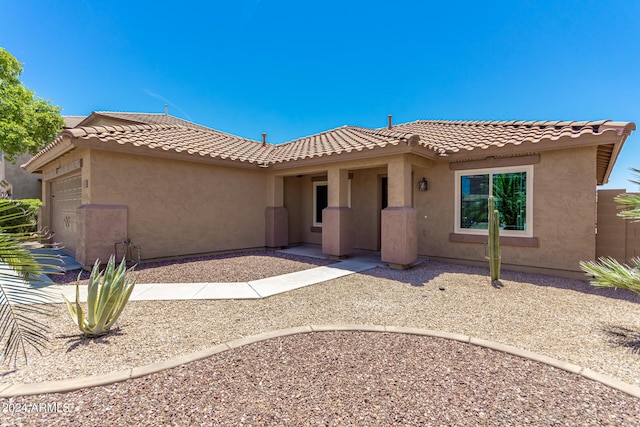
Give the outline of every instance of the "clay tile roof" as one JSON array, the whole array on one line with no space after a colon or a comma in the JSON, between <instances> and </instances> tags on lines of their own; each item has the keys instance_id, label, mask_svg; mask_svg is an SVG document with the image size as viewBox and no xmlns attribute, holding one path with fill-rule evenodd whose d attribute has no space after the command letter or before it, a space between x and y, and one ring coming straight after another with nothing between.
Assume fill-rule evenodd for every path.
<instances>
[{"instance_id":1,"label":"clay tile roof","mask_svg":"<svg viewBox=\"0 0 640 427\"><path fill-rule=\"evenodd\" d=\"M632 122L594 121L463 121L421 120L393 126L390 130L386 128L374 129L350 126L345 126L294 140L283 144L262 146L260 142L232 135L171 116L160 114L105 112L94 112L76 124L73 128L63 130L58 137L23 166L27 167L61 144L65 136L102 144L117 144L185 154L207 158L216 158L265 165L359 151L364 151L402 144L422 147L439 155L481 151L493 147L515 146L592 135L601 135L610 131L621 137L621 141L636 127ZM615 147L611 144L598 146L598 180L606 180L617 154ZM109 125L90 126L95 118L102 118L101 122Z\"/></svg>"},{"instance_id":2,"label":"clay tile roof","mask_svg":"<svg viewBox=\"0 0 640 427\"><path fill-rule=\"evenodd\" d=\"M196 156L234 160L251 163L265 163L271 147L262 147L261 143L204 127L195 128L172 124L140 124L138 125L94 126L79 127L63 130L54 141L29 160L23 167L27 167L35 161L62 143L65 137L70 137L101 144L110 144L131 145L137 147L146 147L151 150L172 151L177 153L186 152Z\"/></svg>"},{"instance_id":3,"label":"clay tile roof","mask_svg":"<svg viewBox=\"0 0 640 427\"><path fill-rule=\"evenodd\" d=\"M628 133L635 128L635 124L607 121L502 121L453 121L420 120L397 125L392 128L397 132L413 133L419 136L419 144L442 154L485 149L493 146L500 147L507 145L519 145L525 143L535 144L544 140L555 141L565 137L576 138L587 134L599 135L609 131Z\"/></svg>"},{"instance_id":4,"label":"clay tile roof","mask_svg":"<svg viewBox=\"0 0 640 427\"><path fill-rule=\"evenodd\" d=\"M344 126L338 128L301 138L282 144L274 146L269 159L271 163L277 163L294 160L324 156L346 152L369 150L384 147L388 145L397 145L402 142L414 142L416 137L410 133L391 131L386 131L350 126Z\"/></svg>"}]
</instances>

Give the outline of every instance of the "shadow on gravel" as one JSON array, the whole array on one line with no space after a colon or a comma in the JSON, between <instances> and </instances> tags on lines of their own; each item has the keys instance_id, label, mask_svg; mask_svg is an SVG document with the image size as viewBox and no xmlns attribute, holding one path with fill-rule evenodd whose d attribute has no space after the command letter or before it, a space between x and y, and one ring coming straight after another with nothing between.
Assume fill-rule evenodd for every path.
<instances>
[{"instance_id":1,"label":"shadow on gravel","mask_svg":"<svg viewBox=\"0 0 640 427\"><path fill-rule=\"evenodd\" d=\"M640 354L640 330L635 330L615 325L609 325L602 329L607 335L614 346L626 348L630 349L633 353Z\"/></svg>"},{"instance_id":2,"label":"shadow on gravel","mask_svg":"<svg viewBox=\"0 0 640 427\"><path fill-rule=\"evenodd\" d=\"M75 335L58 336L57 338L68 339L66 344L70 344L66 351L68 353L73 351L78 348L82 346L91 345L97 344L106 345L111 343L110 338L116 336L120 336L125 335L117 328L112 330L105 335L98 337L91 338L83 334Z\"/></svg>"},{"instance_id":3,"label":"shadow on gravel","mask_svg":"<svg viewBox=\"0 0 640 427\"><path fill-rule=\"evenodd\" d=\"M425 261L420 264L412 267L406 270L394 270L387 267L377 267L373 269L360 272L359 274L379 278L383 278L408 284L415 287L422 287L424 286L444 272L440 269L434 268L432 264L426 261Z\"/></svg>"},{"instance_id":4,"label":"shadow on gravel","mask_svg":"<svg viewBox=\"0 0 640 427\"><path fill-rule=\"evenodd\" d=\"M359 273L365 275L398 281L413 286L423 286L442 274L466 274L478 276L478 285L490 284L489 279L490 275L488 267L479 267L435 261L425 261L420 264L407 270L394 270L380 267ZM588 280L564 278L540 274L511 271L502 269L500 286L493 286L497 290L509 287L509 281L538 286L551 287L622 300L634 303L640 304L640 296L630 291L620 289L596 287L589 284Z\"/></svg>"},{"instance_id":5,"label":"shadow on gravel","mask_svg":"<svg viewBox=\"0 0 640 427\"><path fill-rule=\"evenodd\" d=\"M640 295L627 290L614 288L598 287L592 286L586 278L584 280L576 279L562 278L540 274L515 272L513 271L504 271L502 277L503 279L540 286L546 286L561 289L565 289L583 293L621 300L633 303L640 304Z\"/></svg>"}]
</instances>

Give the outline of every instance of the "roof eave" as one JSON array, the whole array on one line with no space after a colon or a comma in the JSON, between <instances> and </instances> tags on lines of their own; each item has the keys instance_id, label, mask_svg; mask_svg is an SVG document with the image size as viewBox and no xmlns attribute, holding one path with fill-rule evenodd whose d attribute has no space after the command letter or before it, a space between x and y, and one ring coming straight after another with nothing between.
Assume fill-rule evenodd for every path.
<instances>
[{"instance_id":1,"label":"roof eave","mask_svg":"<svg viewBox=\"0 0 640 427\"><path fill-rule=\"evenodd\" d=\"M606 124L617 130L617 134L621 137L615 144L605 173L601 180L598 176L598 185L602 185L607 184L616 162L619 155L626 140L632 131L636 130L636 126L634 122L614 122Z\"/></svg>"},{"instance_id":2,"label":"roof eave","mask_svg":"<svg viewBox=\"0 0 640 427\"><path fill-rule=\"evenodd\" d=\"M620 152L629 134L625 134L619 142L615 143L605 174L602 178L598 177L597 185L603 185L608 183L609 179L614 167Z\"/></svg>"},{"instance_id":3,"label":"roof eave","mask_svg":"<svg viewBox=\"0 0 640 427\"><path fill-rule=\"evenodd\" d=\"M29 173L42 173L42 169L49 163L55 160L59 157L74 149L75 147L70 138L62 136L60 141L57 144L46 151L46 148L42 151L34 156L26 163L20 166Z\"/></svg>"}]
</instances>

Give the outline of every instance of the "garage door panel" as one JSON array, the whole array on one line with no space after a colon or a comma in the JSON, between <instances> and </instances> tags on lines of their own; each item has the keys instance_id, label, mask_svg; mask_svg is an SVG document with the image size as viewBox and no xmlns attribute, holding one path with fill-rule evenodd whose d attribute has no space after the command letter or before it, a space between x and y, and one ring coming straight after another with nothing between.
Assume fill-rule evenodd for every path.
<instances>
[{"instance_id":1,"label":"garage door panel","mask_svg":"<svg viewBox=\"0 0 640 427\"><path fill-rule=\"evenodd\" d=\"M65 251L74 254L76 247L77 225L77 209L81 204L82 200L81 175L75 175L70 177L60 179L52 182L51 193L51 231L54 233L53 240L65 247Z\"/></svg>"}]
</instances>

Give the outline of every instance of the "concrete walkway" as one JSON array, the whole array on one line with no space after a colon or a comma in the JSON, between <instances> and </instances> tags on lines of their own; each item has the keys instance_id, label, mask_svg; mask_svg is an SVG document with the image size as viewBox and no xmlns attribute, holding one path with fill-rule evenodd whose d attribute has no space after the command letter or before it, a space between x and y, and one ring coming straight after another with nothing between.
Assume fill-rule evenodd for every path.
<instances>
[{"instance_id":1,"label":"concrete walkway","mask_svg":"<svg viewBox=\"0 0 640 427\"><path fill-rule=\"evenodd\" d=\"M136 284L129 301L170 300L240 299L259 299L342 277L374 268L383 265L380 261L370 256L356 256L334 264L248 282L228 283L174 283ZM41 288L46 292L47 297L41 302L64 302L62 294L71 301L75 301L76 286L70 285L52 285ZM87 285L81 285L80 290L80 301L85 303L87 294Z\"/></svg>"}]
</instances>

